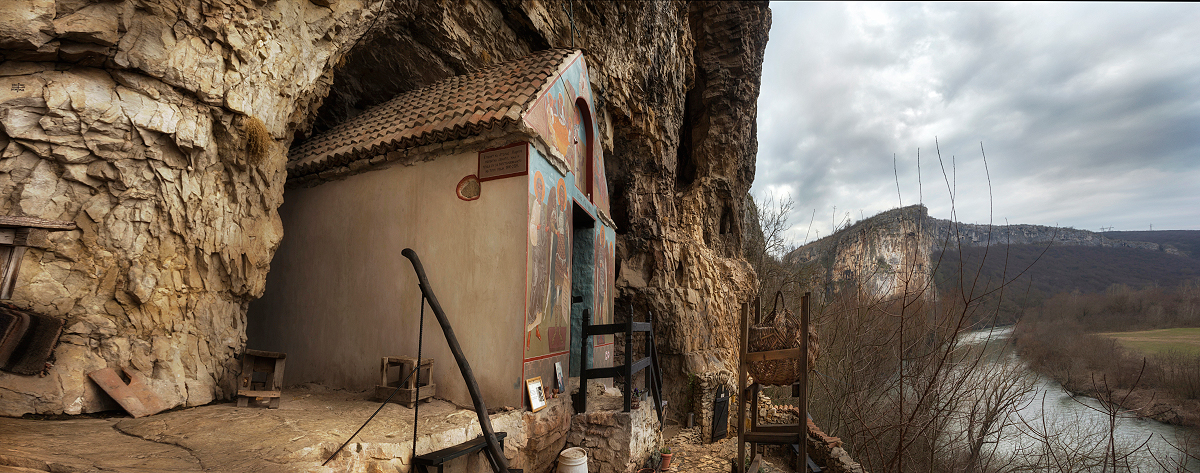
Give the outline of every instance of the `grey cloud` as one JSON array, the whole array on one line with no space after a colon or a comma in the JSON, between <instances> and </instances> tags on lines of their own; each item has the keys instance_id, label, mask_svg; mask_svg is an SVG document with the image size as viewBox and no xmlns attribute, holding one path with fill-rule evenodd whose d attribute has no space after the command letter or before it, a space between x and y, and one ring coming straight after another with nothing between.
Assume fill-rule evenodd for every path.
<instances>
[{"instance_id":1,"label":"grey cloud","mask_svg":"<svg viewBox=\"0 0 1200 473\"><path fill-rule=\"evenodd\" d=\"M832 210L870 215L898 205L891 156L898 156L898 177L905 204L915 203L921 193L935 216L949 217L950 204L933 146L936 137L948 166L952 155L957 163L958 193L954 202L959 218L973 222L993 218L1014 223L1060 224L1092 229L1109 225L1132 229L1146 228L1153 217L1155 228L1200 228L1200 191L1193 190L1200 174L1200 56L1191 51L1200 41L1200 6L1169 4L774 4L773 29L767 51L759 109L759 166L753 193L790 190L796 203L793 225L805 228L813 209L817 210L816 228L827 235ZM979 143L985 145L995 198L989 205ZM921 148L921 189L917 188L916 150Z\"/></svg>"}]
</instances>

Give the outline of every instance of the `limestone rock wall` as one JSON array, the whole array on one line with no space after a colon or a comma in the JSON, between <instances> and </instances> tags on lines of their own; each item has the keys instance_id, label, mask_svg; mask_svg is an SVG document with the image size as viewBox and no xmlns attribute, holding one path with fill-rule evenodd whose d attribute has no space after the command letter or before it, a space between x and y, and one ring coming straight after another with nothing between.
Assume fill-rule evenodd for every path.
<instances>
[{"instance_id":1,"label":"limestone rock wall","mask_svg":"<svg viewBox=\"0 0 1200 473\"><path fill-rule=\"evenodd\" d=\"M925 207L920 204L884 212L845 228L827 237L797 249L785 256L785 261L790 264L816 264L824 271L827 294L838 286L853 285L876 297L891 297L906 293L927 298L936 298L936 292L932 286L932 268L931 257L935 235Z\"/></svg>"},{"instance_id":2,"label":"limestone rock wall","mask_svg":"<svg viewBox=\"0 0 1200 473\"><path fill-rule=\"evenodd\" d=\"M194 405L227 395L236 354L243 349L246 304L262 292L272 253L283 236L276 210L282 200L286 149L294 143L404 91L549 47L577 47L586 52L598 101L614 219L618 226L617 315L655 313L672 417L684 416L688 374L735 369L738 306L753 290L753 272L740 256L743 200L754 175L756 101L770 14L765 2L548 2L529 0L467 0L447 3L416 0L133 0L98 2L75 0L17 0L0 3L0 78L0 212L75 221L81 230L55 234L26 257L14 302L67 319L65 336L46 378L0 375L0 414L81 412L102 408L84 373L105 366L130 365L149 376L156 391L170 405ZM263 122L272 142L266 157L246 155L246 123Z\"/></svg>"},{"instance_id":3,"label":"limestone rock wall","mask_svg":"<svg viewBox=\"0 0 1200 473\"><path fill-rule=\"evenodd\" d=\"M330 70L373 14L358 1L342 0L329 9L304 1L80 1L24 0L0 3L0 80L0 213L74 221L79 230L51 234L26 254L12 302L66 320L64 333L45 377L0 374L0 414L91 412L108 407L85 373L107 366L131 366L150 378L153 391L171 406L203 404L225 396L245 339L245 310L249 300L261 295L272 255L283 234L276 210L282 201L285 156L290 132L328 87ZM270 136L268 154L250 157L245 151L245 127L249 120L261 120Z\"/></svg>"}]
</instances>

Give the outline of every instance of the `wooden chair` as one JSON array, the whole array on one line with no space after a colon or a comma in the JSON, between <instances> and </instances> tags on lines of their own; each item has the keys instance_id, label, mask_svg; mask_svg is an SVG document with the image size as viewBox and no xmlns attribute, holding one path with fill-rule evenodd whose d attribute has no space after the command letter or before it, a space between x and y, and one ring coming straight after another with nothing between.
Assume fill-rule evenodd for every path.
<instances>
[{"instance_id":1,"label":"wooden chair","mask_svg":"<svg viewBox=\"0 0 1200 473\"><path fill-rule=\"evenodd\" d=\"M238 407L247 407L251 399L258 400L269 399L268 408L275 409L279 408L281 400L281 394L286 354L282 353L247 349L242 357L242 369L237 392L238 400ZM255 379L255 373L261 373L265 376L260 376L261 382Z\"/></svg>"}]
</instances>

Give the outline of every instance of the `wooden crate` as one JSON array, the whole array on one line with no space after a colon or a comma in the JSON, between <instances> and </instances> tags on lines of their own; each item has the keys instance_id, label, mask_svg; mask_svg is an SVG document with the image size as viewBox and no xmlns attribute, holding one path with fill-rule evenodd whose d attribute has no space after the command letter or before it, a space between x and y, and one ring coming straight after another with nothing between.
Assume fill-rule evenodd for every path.
<instances>
[{"instance_id":1,"label":"wooden crate","mask_svg":"<svg viewBox=\"0 0 1200 473\"><path fill-rule=\"evenodd\" d=\"M431 379L431 371L434 360L429 358L422 359L418 369L416 357L382 357L380 371L380 381L375 390L373 400L382 401L391 396L390 402L394 402L412 408L417 401L432 398L436 393L436 386ZM414 369L419 371L410 376ZM393 393L399 388L398 392Z\"/></svg>"}]
</instances>

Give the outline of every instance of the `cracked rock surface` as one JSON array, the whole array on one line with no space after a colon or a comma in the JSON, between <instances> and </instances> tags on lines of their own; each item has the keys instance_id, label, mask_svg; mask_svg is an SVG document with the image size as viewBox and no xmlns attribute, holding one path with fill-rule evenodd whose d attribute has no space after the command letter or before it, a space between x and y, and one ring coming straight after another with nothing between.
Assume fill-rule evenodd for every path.
<instances>
[{"instance_id":1,"label":"cracked rock surface","mask_svg":"<svg viewBox=\"0 0 1200 473\"><path fill-rule=\"evenodd\" d=\"M79 229L40 237L25 257L12 302L65 320L64 332L46 377L0 374L0 415L96 412L113 406L85 375L103 367L132 367L145 375L153 392L169 406L196 406L227 397L245 341L245 313L248 302L262 294L271 258L283 235L277 209L282 201L287 139L299 116L323 94L329 71L374 14L353 0L326 7L307 2L254 2L250 0L85 2L81 1L21 0L0 5L0 213L72 221ZM273 143L267 157L246 156L244 126L252 117L264 123Z\"/></svg>"}]
</instances>

